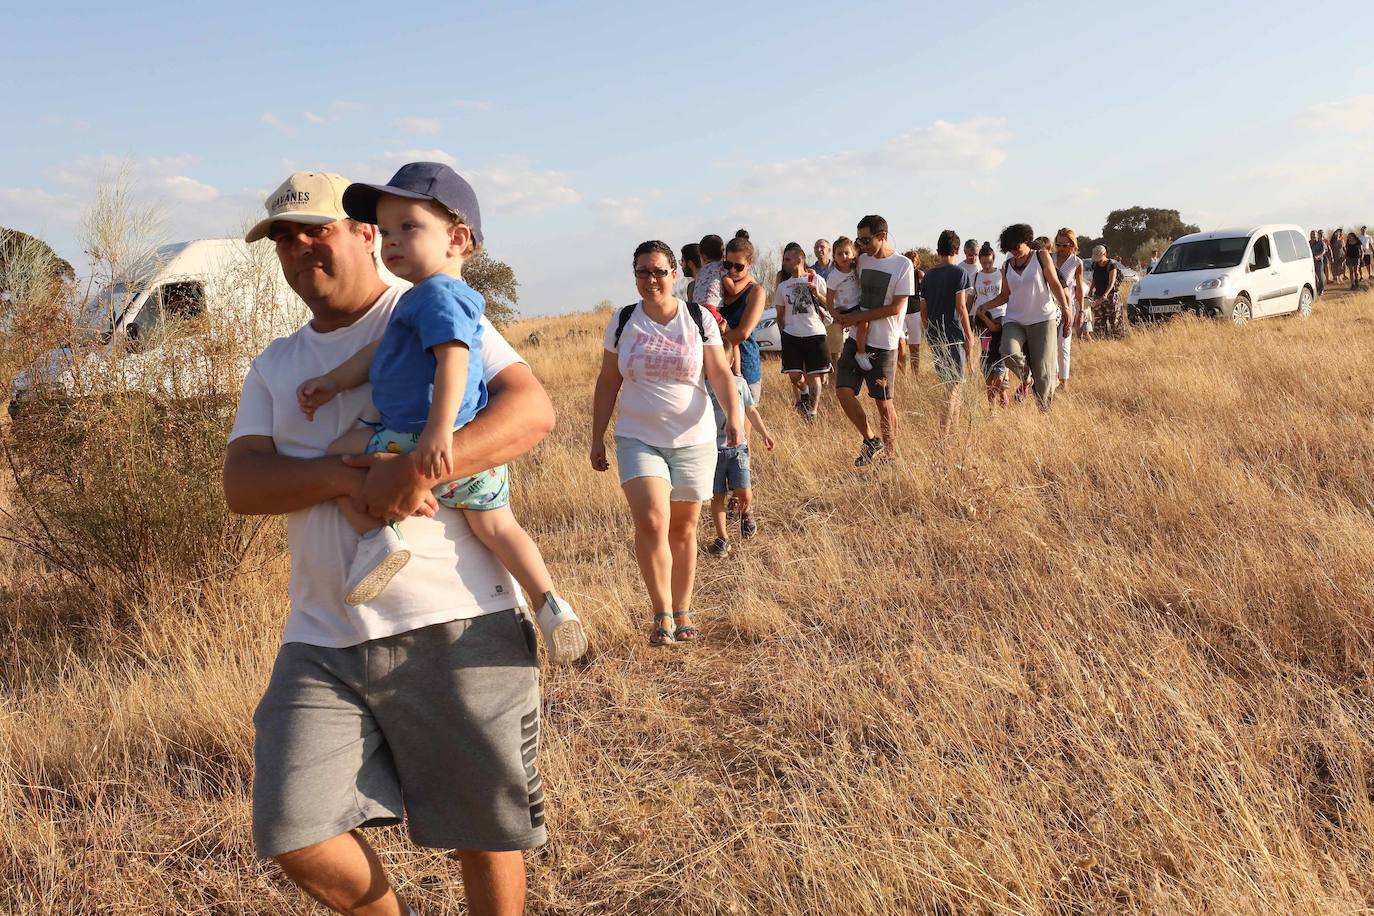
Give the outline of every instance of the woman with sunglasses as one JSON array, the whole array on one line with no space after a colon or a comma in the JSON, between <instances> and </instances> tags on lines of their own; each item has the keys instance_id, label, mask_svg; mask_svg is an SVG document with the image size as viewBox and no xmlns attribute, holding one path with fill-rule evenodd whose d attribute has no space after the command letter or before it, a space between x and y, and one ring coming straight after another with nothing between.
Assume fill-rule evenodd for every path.
<instances>
[{"instance_id":1,"label":"woman with sunglasses","mask_svg":"<svg viewBox=\"0 0 1374 916\"><path fill-rule=\"evenodd\" d=\"M764 312L767 297L764 288L754 280L750 272L754 257L754 248L746 230L740 229L726 246L723 262L722 295L719 310L730 329L722 336L725 348L738 347L740 372L746 381L756 404L760 402L762 376L760 350L752 335Z\"/></svg>"},{"instance_id":2,"label":"woman with sunglasses","mask_svg":"<svg viewBox=\"0 0 1374 916\"><path fill-rule=\"evenodd\" d=\"M1054 239L1054 260L1061 283L1069 299L1069 320L1061 330L1058 343L1059 387L1066 391L1070 373L1070 362L1073 339L1078 333L1082 318L1084 262L1077 254L1078 244L1076 232L1070 228L1061 228Z\"/></svg>"},{"instance_id":3,"label":"woman with sunglasses","mask_svg":"<svg viewBox=\"0 0 1374 916\"><path fill-rule=\"evenodd\" d=\"M650 600L653 617L650 644L656 646L697 640L699 634L690 617L697 549L697 530L702 502L712 497L717 458L717 428L706 379L726 411L726 445L733 448L743 442L743 416L717 325L705 308L685 303L672 294L678 268L672 249L656 239L639 245L633 256L634 275L641 301L614 312L605 332L603 359L594 394L590 461L595 471L609 471L605 435L618 398L620 406L615 435L619 479L634 521L636 557Z\"/></svg>"}]
</instances>

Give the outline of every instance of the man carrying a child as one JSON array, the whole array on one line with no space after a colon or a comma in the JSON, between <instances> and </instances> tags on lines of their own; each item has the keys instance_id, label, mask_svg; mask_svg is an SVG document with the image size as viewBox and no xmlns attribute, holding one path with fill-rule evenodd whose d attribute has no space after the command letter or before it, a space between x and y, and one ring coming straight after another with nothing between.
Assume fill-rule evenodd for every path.
<instances>
[{"instance_id":1,"label":"man carrying a child","mask_svg":"<svg viewBox=\"0 0 1374 916\"><path fill-rule=\"evenodd\" d=\"M537 444L553 426L553 405L527 366L484 317L480 357L488 404L453 435L449 471L440 479L427 476L417 455L326 456L330 443L356 426L372 403L368 384L342 391L308 418L297 401L297 389L381 338L403 290L383 283L376 266L377 226L348 218L341 199L348 183L337 174L297 172L266 201L267 216L248 233L247 241L271 240L287 281L313 313L311 322L258 355L248 373L226 455L224 485L230 510L246 514L286 514L291 565L290 610L269 685L256 713L253 837L259 854L273 858L303 891L338 913L401 916L414 912L392 889L379 859L357 828L402 822L418 845L453 851L461 866L471 913L519 913L523 908L525 885L522 851L545 842L543 788L535 762L540 724L535 630L523 612L516 580L471 533L463 513L438 508L432 490L441 481L462 479L515 459ZM358 538L334 502L343 496L380 524L397 522L412 558L375 600L355 607L344 603L345 578Z\"/></svg>"}]
</instances>

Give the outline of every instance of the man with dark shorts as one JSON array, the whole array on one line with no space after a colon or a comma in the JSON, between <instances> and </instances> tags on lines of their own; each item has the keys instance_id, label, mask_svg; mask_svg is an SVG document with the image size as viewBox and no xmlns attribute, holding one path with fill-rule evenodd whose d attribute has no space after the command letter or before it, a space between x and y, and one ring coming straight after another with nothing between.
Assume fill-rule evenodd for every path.
<instances>
[{"instance_id":1,"label":"man with dark shorts","mask_svg":"<svg viewBox=\"0 0 1374 916\"><path fill-rule=\"evenodd\" d=\"M231 512L287 515L291 608L269 684L254 716L253 836L258 854L272 858L302 890L337 913L396 916L414 913L390 886L381 862L358 828L405 822L415 844L454 852L462 870L469 913L514 915L524 910L525 876L522 851L545 843L543 789L536 764L540 710L535 636L510 573L475 539L459 512L437 512L432 487L413 455L325 456L326 447L371 409L371 386L342 393L307 420L297 403L296 388L381 337L403 289L383 283L376 268L377 227L347 218L341 202L346 179L327 173L297 172L266 201L267 215L245 238L272 241L286 279L314 316L303 328L270 344L249 369L225 458L224 489ZM487 408L454 434L452 480L514 460L539 442L553 426L553 406L528 367L483 317L482 372L490 393ZM374 602L350 608L343 600L344 574L358 539L335 504L341 498L382 522L399 523L413 558Z\"/></svg>"},{"instance_id":2,"label":"man with dark shorts","mask_svg":"<svg viewBox=\"0 0 1374 916\"><path fill-rule=\"evenodd\" d=\"M941 438L947 442L958 419L962 384L967 366L976 364L977 339L971 326L968 311L974 285L958 260L959 237L955 231L947 229L940 234L937 243L938 264L927 272L922 282L919 301L922 322L926 327L935 372L945 390L941 421Z\"/></svg>"},{"instance_id":3,"label":"man with dark shorts","mask_svg":"<svg viewBox=\"0 0 1374 916\"><path fill-rule=\"evenodd\" d=\"M869 322L867 349L871 369L862 369L856 357L857 345L852 336L845 341L836 372L836 388L844 413L862 435L862 444L854 465L861 467L870 464L878 453L895 446L896 420L894 397L897 352L909 298L915 294L914 273L911 261L894 250L889 238L887 221L879 215L867 215L858 223L855 241L860 252L856 265L861 289L859 307L849 312L835 315L833 321L843 327L850 327L862 321ZM880 436L874 436L871 421L857 396L864 385L878 412Z\"/></svg>"}]
</instances>

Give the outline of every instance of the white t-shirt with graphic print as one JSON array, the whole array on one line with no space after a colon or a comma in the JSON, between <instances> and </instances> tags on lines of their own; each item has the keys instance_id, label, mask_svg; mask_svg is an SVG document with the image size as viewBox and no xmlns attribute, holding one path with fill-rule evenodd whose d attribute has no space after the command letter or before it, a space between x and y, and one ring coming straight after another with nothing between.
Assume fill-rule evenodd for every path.
<instances>
[{"instance_id":1,"label":"white t-shirt with graphic print","mask_svg":"<svg viewBox=\"0 0 1374 916\"><path fill-rule=\"evenodd\" d=\"M517 584L501 564L472 534L461 512L440 508L435 518L409 517L398 524L413 557L372 603L352 608L344 603L344 582L359 539L332 500L286 515L291 568L288 589L290 612L281 640L326 647L345 647L431 625L506 610L523 604ZM342 393L318 409L312 422L300 409L295 391L303 381L330 371L365 346L380 339L404 288L389 287L363 317L347 327L321 334L308 325L270 344L253 362L246 377L230 441L247 436L270 436L278 454L302 458L322 457L335 438L357 427L362 416L376 417L369 383ZM481 353L483 378L488 384L503 370L523 360L484 317Z\"/></svg>"},{"instance_id":2,"label":"white t-shirt with graphic print","mask_svg":"<svg viewBox=\"0 0 1374 916\"><path fill-rule=\"evenodd\" d=\"M816 304L818 296L820 303L824 304L827 290L826 282L818 273L814 277L806 276L790 278L777 285L774 302L783 310L782 332L794 337L825 335L825 325Z\"/></svg>"},{"instance_id":3,"label":"white t-shirt with graphic print","mask_svg":"<svg viewBox=\"0 0 1374 916\"><path fill-rule=\"evenodd\" d=\"M635 439L657 448L676 448L712 442L715 438L714 417L704 375L704 346L722 347L718 326L708 313L703 312L704 340L684 301L679 300L675 317L661 325L646 314L641 303L637 303L617 343L615 337L621 310L613 311L604 336L604 349L617 355L622 382L615 436Z\"/></svg>"},{"instance_id":4,"label":"white t-shirt with graphic print","mask_svg":"<svg viewBox=\"0 0 1374 916\"><path fill-rule=\"evenodd\" d=\"M856 268L859 278L861 307L866 310L875 310L891 305L895 297L907 296L907 303L896 315L870 322L867 343L870 348L896 350L902 335L905 315L915 304L910 300L915 294L914 270L910 259L896 253L883 259L864 254L859 255Z\"/></svg>"}]
</instances>

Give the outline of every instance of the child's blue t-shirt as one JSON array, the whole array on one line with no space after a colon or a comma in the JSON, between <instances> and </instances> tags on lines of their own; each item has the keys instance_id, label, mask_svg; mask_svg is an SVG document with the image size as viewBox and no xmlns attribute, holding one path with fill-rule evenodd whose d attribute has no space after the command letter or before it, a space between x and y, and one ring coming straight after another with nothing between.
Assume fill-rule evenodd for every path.
<instances>
[{"instance_id":1,"label":"child's blue t-shirt","mask_svg":"<svg viewBox=\"0 0 1374 916\"><path fill-rule=\"evenodd\" d=\"M420 433L424 429L432 401L437 363L432 347L456 340L468 347L468 371L467 380L454 429L470 422L488 401L482 370L480 319L486 305L481 295L462 281L440 273L425 280L403 294L396 305L369 370L373 401L386 428L399 432Z\"/></svg>"},{"instance_id":2,"label":"child's blue t-shirt","mask_svg":"<svg viewBox=\"0 0 1374 916\"><path fill-rule=\"evenodd\" d=\"M717 399L713 387L707 384L707 390L710 397L715 416L717 431L717 449L727 449L728 438L726 429L728 418L722 406ZM732 376L736 386L741 412L746 411L754 405L751 391L746 380L741 376Z\"/></svg>"}]
</instances>

